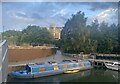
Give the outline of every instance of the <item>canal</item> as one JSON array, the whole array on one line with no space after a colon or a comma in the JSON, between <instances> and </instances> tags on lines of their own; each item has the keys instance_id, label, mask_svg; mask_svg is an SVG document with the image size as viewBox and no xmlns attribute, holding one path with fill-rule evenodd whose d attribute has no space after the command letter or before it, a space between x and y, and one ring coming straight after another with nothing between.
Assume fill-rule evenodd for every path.
<instances>
[{"instance_id":1,"label":"canal","mask_svg":"<svg viewBox=\"0 0 120 84\"><path fill-rule=\"evenodd\" d=\"M60 74L52 76L44 77L33 79L20 79L8 77L8 82L13 82L11 83L16 82L44 82L44 84L49 84L50 81L50 83L59 84L63 82L111 82L118 83L120 80L119 81L118 71L115 71L106 69L94 68L94 69L83 71L77 72L79 73L67 74Z\"/></svg>"},{"instance_id":2,"label":"canal","mask_svg":"<svg viewBox=\"0 0 120 84\"><path fill-rule=\"evenodd\" d=\"M48 83L55 84L61 84L61 82L113 82L118 84L118 81L120 81L119 78L118 71L115 71L104 68L96 67L92 68L94 69L83 71L81 71L77 73L69 74L60 74L52 76L44 77L33 79L24 79L10 78L12 77L8 76L8 81L7 79L8 84L9 84L9 82L13 83L15 82L15 84L16 84L16 82L21 82L19 83L24 82L44 82L44 84L50 84ZM67 56L63 56L60 51L57 51L56 55L54 57L50 57L42 58L39 60L35 60L35 62L46 62L52 60L56 60L57 62L61 62L60 61L65 59L69 59L73 60L78 58L72 58ZM32 60L31 62L33 62Z\"/></svg>"}]
</instances>

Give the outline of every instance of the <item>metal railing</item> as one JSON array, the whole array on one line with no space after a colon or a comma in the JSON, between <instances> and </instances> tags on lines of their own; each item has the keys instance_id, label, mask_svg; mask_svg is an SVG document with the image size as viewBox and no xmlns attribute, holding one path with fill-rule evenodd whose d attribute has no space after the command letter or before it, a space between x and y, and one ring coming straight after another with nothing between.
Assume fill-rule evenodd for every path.
<instances>
[{"instance_id":1,"label":"metal railing","mask_svg":"<svg viewBox=\"0 0 120 84\"><path fill-rule=\"evenodd\" d=\"M0 72L3 74L0 74L0 83L8 81L7 80L8 66L8 45L6 40L2 41L0 43L0 60L1 58L0 65L1 69Z\"/></svg>"}]
</instances>

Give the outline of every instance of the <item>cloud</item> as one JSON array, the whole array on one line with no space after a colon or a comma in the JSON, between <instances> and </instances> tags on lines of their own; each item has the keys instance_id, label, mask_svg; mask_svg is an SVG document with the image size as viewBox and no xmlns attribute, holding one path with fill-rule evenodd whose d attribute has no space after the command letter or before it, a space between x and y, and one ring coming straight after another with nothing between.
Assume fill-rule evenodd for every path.
<instances>
[{"instance_id":1,"label":"cloud","mask_svg":"<svg viewBox=\"0 0 120 84\"><path fill-rule=\"evenodd\" d=\"M22 23L23 22L29 22L33 21L33 20L29 14L28 16L25 12L21 11L8 11L8 13L11 19L12 17L13 19Z\"/></svg>"},{"instance_id":2,"label":"cloud","mask_svg":"<svg viewBox=\"0 0 120 84\"><path fill-rule=\"evenodd\" d=\"M90 3L91 8L90 9L91 11L100 10L105 10L112 7L113 8L117 8L118 7L118 3L116 2L92 2L94 3Z\"/></svg>"},{"instance_id":3,"label":"cloud","mask_svg":"<svg viewBox=\"0 0 120 84\"><path fill-rule=\"evenodd\" d=\"M60 3L54 2L50 2L52 3L46 2L38 2L40 3L32 2L20 2L22 3L16 2L12 3L14 2L8 3L10 2L6 2L2 4L3 8L3 22L4 26L8 29L12 29L16 28L22 30L20 29L24 29L27 25L31 24L35 24L41 26L45 26L49 27L49 25L54 24L56 24L58 26L64 26L65 22L70 18L72 14L74 14L79 11L80 11L84 12L86 16L84 17L88 17L88 21L86 22L90 23L93 19L98 18L99 20L100 21L107 20L108 17L109 19L109 21L113 22L113 19L117 18L114 12L116 12L115 11L117 7L115 9L115 6L109 4L115 4L113 3L107 3L102 5L102 3L90 2L84 2L80 3L76 2L73 3L69 2L63 2L65 3L59 2ZM95 9L92 9L93 8Z\"/></svg>"},{"instance_id":4,"label":"cloud","mask_svg":"<svg viewBox=\"0 0 120 84\"><path fill-rule=\"evenodd\" d=\"M103 22L104 21L108 23L109 24L114 24L112 23L118 24L118 12L117 14L118 10L119 9L115 8L117 9L109 8L105 10L95 16L94 16L88 18L88 22L89 24L95 20L96 19L98 19L99 23Z\"/></svg>"},{"instance_id":5,"label":"cloud","mask_svg":"<svg viewBox=\"0 0 120 84\"><path fill-rule=\"evenodd\" d=\"M66 11L67 10L63 9L59 11L58 11L54 14L50 17L53 17L57 15L61 15L62 16L66 15Z\"/></svg>"}]
</instances>

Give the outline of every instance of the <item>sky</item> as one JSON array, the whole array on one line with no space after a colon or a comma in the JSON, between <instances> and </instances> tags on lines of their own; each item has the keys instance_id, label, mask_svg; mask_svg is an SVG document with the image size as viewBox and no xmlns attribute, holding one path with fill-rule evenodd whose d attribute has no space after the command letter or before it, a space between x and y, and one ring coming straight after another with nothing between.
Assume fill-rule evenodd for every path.
<instances>
[{"instance_id":1,"label":"sky","mask_svg":"<svg viewBox=\"0 0 120 84\"><path fill-rule=\"evenodd\" d=\"M87 24L92 24L90 23L94 21L94 19L98 19L99 23L100 22L104 21L108 23L109 25L114 23L117 24L118 22L118 13L117 15L118 9L118 3L116 2L2 2L2 9L1 8L0 10L2 10L2 17L1 21L0 21L4 27L4 31L9 30L22 30L28 26L29 25L35 25L43 27L48 27L53 24L54 24L59 27L64 27L65 24L68 19L72 17L71 16L72 14L76 14L79 11L81 11L85 13L85 17L87 17ZM0 31L3 31L2 27L1 26Z\"/></svg>"}]
</instances>

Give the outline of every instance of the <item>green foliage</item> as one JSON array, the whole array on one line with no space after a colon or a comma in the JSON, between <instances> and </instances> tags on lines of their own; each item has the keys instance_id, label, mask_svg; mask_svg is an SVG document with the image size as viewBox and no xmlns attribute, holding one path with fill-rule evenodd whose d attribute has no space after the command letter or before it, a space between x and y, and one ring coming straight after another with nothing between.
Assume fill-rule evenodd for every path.
<instances>
[{"instance_id":1,"label":"green foliage","mask_svg":"<svg viewBox=\"0 0 120 84\"><path fill-rule=\"evenodd\" d=\"M62 38L59 42L59 43L61 46L63 52L70 53L80 53L81 51L87 53L95 52L102 53L116 53L118 48L118 40L117 36L118 36L117 30L117 26L114 24L113 24L109 26L108 25L108 24L103 21L103 22L99 24L98 19L94 20L91 25L86 25L87 18L86 18L84 13L82 13L80 12L82 11L78 12L69 19L68 20L65 24L65 26L63 30L62 31Z\"/></svg>"},{"instance_id":2,"label":"green foliage","mask_svg":"<svg viewBox=\"0 0 120 84\"><path fill-rule=\"evenodd\" d=\"M93 21L90 25L86 25L87 17L86 19L85 14L80 11L73 15L72 15L70 19L68 19L61 33L61 39L59 40L55 40L48 30L44 27L35 26L30 26L30 25L22 31L18 31L10 30L3 33L3 37L8 40L9 44L13 44L20 45L25 43L26 44L34 45L49 44L54 44L58 47L61 48L62 51L66 53L78 53L82 52L87 53L93 53L91 52L97 53L95 52L102 53L119 53L120 51L120 40L117 38L120 38L120 30L118 30L118 25L113 24L109 25L103 21L102 23L99 23L97 19Z\"/></svg>"},{"instance_id":3,"label":"green foliage","mask_svg":"<svg viewBox=\"0 0 120 84\"><path fill-rule=\"evenodd\" d=\"M8 40L10 44L13 44L20 45L25 43L26 44L38 45L45 44L52 44L54 41L53 37L49 31L46 29L48 28L36 26L27 26L27 28L20 32L21 31L18 31L10 30L3 33L4 38Z\"/></svg>"},{"instance_id":4,"label":"green foliage","mask_svg":"<svg viewBox=\"0 0 120 84\"><path fill-rule=\"evenodd\" d=\"M18 41L20 35L21 37L22 33L20 31L10 30L9 30L7 31L3 33L2 32L3 39L6 39L7 40L9 44L14 44L12 45L16 44L17 40Z\"/></svg>"},{"instance_id":5,"label":"green foliage","mask_svg":"<svg viewBox=\"0 0 120 84\"><path fill-rule=\"evenodd\" d=\"M82 51L84 52L89 51L89 40L88 42L89 38L89 35L90 33L87 28L86 25L87 18L86 18L84 13L81 13L81 11L79 12L76 13L78 14L72 15L72 18L67 21L63 30L62 31L62 41L63 45L62 43L62 48L64 52L73 53L80 53Z\"/></svg>"},{"instance_id":6,"label":"green foliage","mask_svg":"<svg viewBox=\"0 0 120 84\"><path fill-rule=\"evenodd\" d=\"M21 32L23 33L23 34L21 38L21 41L25 43L29 43L32 44L30 43L41 44L45 44L43 43L48 44L49 44L53 42L53 38L49 31L48 32L47 28L42 27L44 28L37 26L29 26Z\"/></svg>"}]
</instances>

